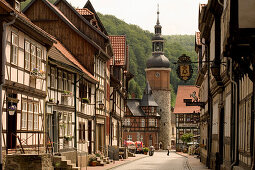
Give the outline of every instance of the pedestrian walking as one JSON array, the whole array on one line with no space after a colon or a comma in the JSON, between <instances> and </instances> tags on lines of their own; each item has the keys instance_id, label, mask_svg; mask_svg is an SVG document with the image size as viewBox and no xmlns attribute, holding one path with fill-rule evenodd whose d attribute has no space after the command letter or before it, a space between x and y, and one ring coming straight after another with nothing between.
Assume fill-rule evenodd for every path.
<instances>
[{"instance_id":1,"label":"pedestrian walking","mask_svg":"<svg viewBox=\"0 0 255 170\"><path fill-rule=\"evenodd\" d=\"M169 156L170 152L170 145L168 145L167 149L168 151L167 156Z\"/></svg>"}]
</instances>

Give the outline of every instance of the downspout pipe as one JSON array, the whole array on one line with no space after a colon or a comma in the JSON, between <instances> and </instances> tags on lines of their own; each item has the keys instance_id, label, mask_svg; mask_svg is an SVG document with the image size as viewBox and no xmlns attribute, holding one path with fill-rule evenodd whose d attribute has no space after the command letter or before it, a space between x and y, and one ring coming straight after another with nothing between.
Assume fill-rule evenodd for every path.
<instances>
[{"instance_id":1,"label":"downspout pipe","mask_svg":"<svg viewBox=\"0 0 255 170\"><path fill-rule=\"evenodd\" d=\"M15 16L13 20L11 22L7 23L3 23L2 29L3 27L2 40L2 61L1 65L0 86L0 170L1 170L3 169L2 164L3 166L2 151L2 119L2 102L3 104L2 97L2 87L5 82L5 73L6 55L6 47L7 33L6 28L11 25L15 23L17 16L16 14L12 13L10 13L11 16Z\"/></svg>"},{"instance_id":2,"label":"downspout pipe","mask_svg":"<svg viewBox=\"0 0 255 170\"><path fill-rule=\"evenodd\" d=\"M235 133L236 131L234 142L234 161L231 165L231 170L233 169L233 166L237 164L238 160L238 122L237 107L237 101L238 103L237 99L238 95L237 97L237 83L233 80L232 73L233 73L232 66L233 62L232 64L232 58L229 60L231 61L230 64L230 80L234 87L235 99L235 108L234 115L235 113L234 125Z\"/></svg>"},{"instance_id":3,"label":"downspout pipe","mask_svg":"<svg viewBox=\"0 0 255 170\"><path fill-rule=\"evenodd\" d=\"M99 83L96 85L98 85L96 89L95 90L94 101L95 105L94 103L95 107L94 110L95 108L94 119L94 153L96 153L96 125L97 119L96 119L97 105L97 101L96 100L97 96L97 92L99 88Z\"/></svg>"}]
</instances>

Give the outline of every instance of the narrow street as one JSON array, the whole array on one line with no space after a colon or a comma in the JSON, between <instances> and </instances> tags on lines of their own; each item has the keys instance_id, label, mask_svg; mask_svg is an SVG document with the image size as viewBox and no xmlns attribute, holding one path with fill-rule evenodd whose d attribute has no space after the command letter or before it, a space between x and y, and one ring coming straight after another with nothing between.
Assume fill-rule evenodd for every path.
<instances>
[{"instance_id":1,"label":"narrow street","mask_svg":"<svg viewBox=\"0 0 255 170\"><path fill-rule=\"evenodd\" d=\"M132 162L112 169L117 170L188 170L187 166L186 165L186 158L183 157L177 154L172 152L169 156L167 156L167 152L155 152L153 156L151 156Z\"/></svg>"}]
</instances>

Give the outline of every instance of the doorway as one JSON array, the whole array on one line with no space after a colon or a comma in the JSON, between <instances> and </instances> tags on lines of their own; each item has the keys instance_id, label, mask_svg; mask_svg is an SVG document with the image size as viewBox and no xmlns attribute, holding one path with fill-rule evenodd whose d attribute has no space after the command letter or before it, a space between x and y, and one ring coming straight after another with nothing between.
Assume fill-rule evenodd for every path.
<instances>
[{"instance_id":1,"label":"doorway","mask_svg":"<svg viewBox=\"0 0 255 170\"><path fill-rule=\"evenodd\" d=\"M9 109L7 112L7 120L8 118L7 123L7 147L8 149L12 149L16 148L16 139L17 123L17 110L14 111L14 115ZM9 108L13 106L15 106L17 109L17 103L13 103L12 101L8 101L7 105L8 107Z\"/></svg>"},{"instance_id":2,"label":"doorway","mask_svg":"<svg viewBox=\"0 0 255 170\"><path fill-rule=\"evenodd\" d=\"M92 152L92 123L90 119L88 122L88 140L89 142L88 151L90 155Z\"/></svg>"}]
</instances>

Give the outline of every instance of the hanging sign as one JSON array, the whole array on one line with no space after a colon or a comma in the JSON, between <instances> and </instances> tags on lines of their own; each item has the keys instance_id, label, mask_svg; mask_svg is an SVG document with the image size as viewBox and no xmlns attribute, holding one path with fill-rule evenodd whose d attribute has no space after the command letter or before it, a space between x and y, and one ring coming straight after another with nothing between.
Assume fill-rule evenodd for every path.
<instances>
[{"instance_id":1,"label":"hanging sign","mask_svg":"<svg viewBox=\"0 0 255 170\"><path fill-rule=\"evenodd\" d=\"M176 71L178 76L181 80L186 81L188 80L192 77L193 71L191 63L190 57L185 55L184 53L183 55L179 57L177 62L178 66Z\"/></svg>"}]
</instances>

